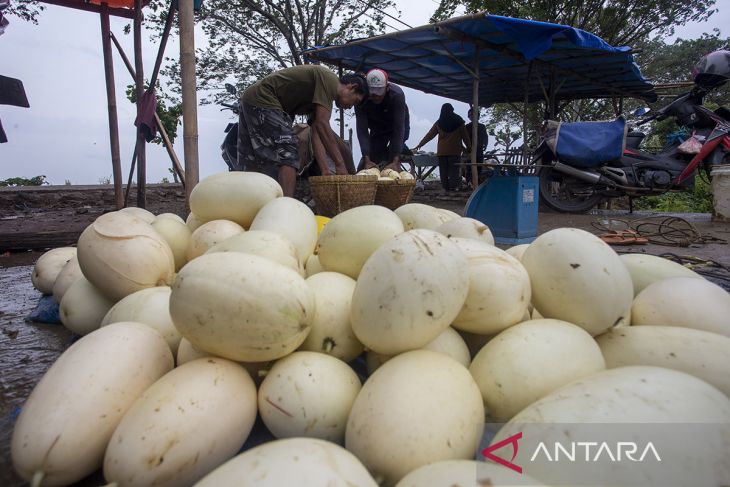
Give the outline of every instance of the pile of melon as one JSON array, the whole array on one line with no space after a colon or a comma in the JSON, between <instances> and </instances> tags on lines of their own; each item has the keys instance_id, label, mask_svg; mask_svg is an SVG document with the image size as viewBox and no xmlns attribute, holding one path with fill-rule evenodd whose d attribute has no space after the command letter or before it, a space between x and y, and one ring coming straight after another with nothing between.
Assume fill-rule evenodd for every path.
<instances>
[{"instance_id":1,"label":"pile of melon","mask_svg":"<svg viewBox=\"0 0 730 487\"><path fill-rule=\"evenodd\" d=\"M529 245L501 251L484 223L423 204L407 204L394 211L378 206L361 206L325 220L296 199L286 198L275 180L256 173L230 172L207 177L193 189L187 222L172 214L156 215L134 208L103 214L83 231L76 247L51 250L38 260L32 278L35 288L58 299L62 323L80 337L48 370L25 403L12 433L12 460L17 473L33 485L69 485L102 468L106 481L115 486L443 486L514 485L516 480L544 486L551 477L538 468L518 474L480 456L485 423L505 423L492 441L500 441L522 423L714 423L713 450L686 453L685 461L665 464L667 474L687 475L698 469L717 486L730 484L730 294L683 266L651 255L619 255L593 234L569 227L546 232ZM258 417L275 440L242 451ZM651 483L652 478L630 477L626 482Z\"/></svg>"},{"instance_id":2,"label":"pile of melon","mask_svg":"<svg viewBox=\"0 0 730 487\"><path fill-rule=\"evenodd\" d=\"M388 181L397 180L415 180L414 176L410 172L406 171L401 171L399 172L393 169L389 168L383 169L382 171L375 167L370 168L361 170L355 174L357 175L366 176L377 176L379 180L384 180Z\"/></svg>"}]
</instances>

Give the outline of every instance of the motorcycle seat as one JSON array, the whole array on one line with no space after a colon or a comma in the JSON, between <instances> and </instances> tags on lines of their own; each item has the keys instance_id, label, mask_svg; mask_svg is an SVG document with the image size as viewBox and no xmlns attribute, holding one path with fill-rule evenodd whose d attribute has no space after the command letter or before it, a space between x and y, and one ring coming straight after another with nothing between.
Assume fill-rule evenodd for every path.
<instances>
[{"instance_id":1,"label":"motorcycle seat","mask_svg":"<svg viewBox=\"0 0 730 487\"><path fill-rule=\"evenodd\" d=\"M575 167L589 168L598 166L621 157L624 147L627 128L624 118L620 117L618 119L608 122L581 122L569 123L549 121L545 140L554 153L563 161Z\"/></svg>"}]
</instances>

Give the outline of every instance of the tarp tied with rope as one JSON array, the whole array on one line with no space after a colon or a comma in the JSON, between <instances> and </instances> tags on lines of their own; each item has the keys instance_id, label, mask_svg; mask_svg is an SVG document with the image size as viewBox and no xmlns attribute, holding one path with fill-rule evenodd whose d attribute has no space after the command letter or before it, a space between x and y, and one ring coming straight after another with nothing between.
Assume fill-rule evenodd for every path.
<instances>
[{"instance_id":1,"label":"tarp tied with rope","mask_svg":"<svg viewBox=\"0 0 730 487\"><path fill-rule=\"evenodd\" d=\"M645 80L634 60L629 47L613 47L595 35L569 26L492 15L482 13L402 31L350 42L344 45L312 48L306 53L310 60L318 61L348 69L363 71L376 67L387 71L391 81L404 86L467 103L472 103L472 83L476 76L479 80L478 100L480 106L489 106L495 103L615 97L631 97L653 102L656 98L652 85Z\"/></svg>"}]
</instances>

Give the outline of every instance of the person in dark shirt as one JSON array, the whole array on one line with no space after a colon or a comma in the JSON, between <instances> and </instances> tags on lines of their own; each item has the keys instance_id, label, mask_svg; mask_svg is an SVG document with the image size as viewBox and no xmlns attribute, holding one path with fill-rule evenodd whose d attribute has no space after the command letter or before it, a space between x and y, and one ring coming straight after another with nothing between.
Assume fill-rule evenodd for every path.
<instances>
[{"instance_id":1,"label":"person in dark shirt","mask_svg":"<svg viewBox=\"0 0 730 487\"><path fill-rule=\"evenodd\" d=\"M488 136L485 124L477 122L477 134L476 157L476 163L484 163L484 153L485 153L488 141ZM469 109L468 114L468 120L471 120L465 126L466 130L470 137L473 135L473 126L472 121L473 109Z\"/></svg>"},{"instance_id":2,"label":"person in dark shirt","mask_svg":"<svg viewBox=\"0 0 730 487\"><path fill-rule=\"evenodd\" d=\"M400 158L405 142L409 136L409 114L403 91L400 87L388 82L387 72L379 69L372 69L366 75L369 93L368 99L361 105L355 107L357 134L362 154L362 159L359 165L358 170L385 165L381 169L389 168L400 171Z\"/></svg>"},{"instance_id":3,"label":"person in dark shirt","mask_svg":"<svg viewBox=\"0 0 730 487\"><path fill-rule=\"evenodd\" d=\"M476 162L480 164L484 163L484 156L488 141L488 136L485 124L477 122L477 135L476 158ZM472 121L473 109L469 109L468 114L469 123L465 125L466 130L470 137L473 137ZM491 172L491 170L485 170L484 166L478 166L478 172L480 181L486 178ZM464 166L462 170L463 172L462 176L465 176L468 182L470 180L468 168L471 166ZM466 154L470 157L470 153Z\"/></svg>"}]
</instances>

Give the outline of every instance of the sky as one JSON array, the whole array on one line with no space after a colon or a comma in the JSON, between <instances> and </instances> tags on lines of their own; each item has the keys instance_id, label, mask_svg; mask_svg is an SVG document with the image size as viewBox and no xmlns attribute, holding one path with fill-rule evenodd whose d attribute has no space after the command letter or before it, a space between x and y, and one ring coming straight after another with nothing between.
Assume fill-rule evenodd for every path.
<instances>
[{"instance_id":1,"label":"sky","mask_svg":"<svg viewBox=\"0 0 730 487\"><path fill-rule=\"evenodd\" d=\"M0 180L15 177L29 178L43 174L51 184L98 184L110 180L112 173L100 25L99 15L93 13L48 5L36 25L12 17L4 35L0 36L0 74L22 80L31 108L0 105L0 119L10 142L0 145ZM217 105L199 105L198 110L199 179L227 169L219 150L226 124L234 119L230 111L221 111ZM119 55L113 51L123 179L127 181L135 139L135 106L126 100L125 89L132 81ZM437 118L441 104L448 101L454 105L456 112L466 119L467 105L404 87L411 118L411 135L408 146L415 146ZM425 24L439 4L434 0L396 0L397 9L402 12L400 19L414 27ZM161 182L165 177L172 182L170 159L162 146L147 144L147 183ZM695 38L717 26L726 37L730 29L730 10L729 6L712 16L709 22L687 26L678 30L677 37ZM123 34L122 30L129 20L111 17L111 28L131 60L133 51L132 36ZM143 35L145 75L150 76L158 46ZM181 125L175 145L176 152L183 165L183 130ZM171 38L166 51L167 56L179 56L179 43ZM360 156L357 138L353 133L356 161ZM387 24L401 29L406 27L388 18ZM424 146L425 150L435 150L435 140ZM196 48L205 40L197 31ZM354 118L345 117L354 130ZM718 5L726 5L727 0L719 0ZM398 13L393 9L390 14L397 17Z\"/></svg>"}]
</instances>

